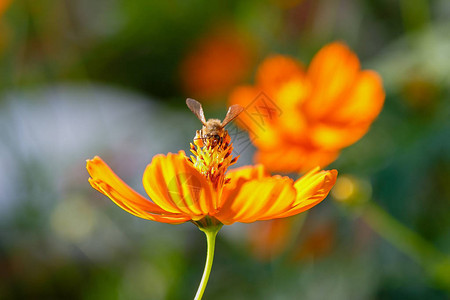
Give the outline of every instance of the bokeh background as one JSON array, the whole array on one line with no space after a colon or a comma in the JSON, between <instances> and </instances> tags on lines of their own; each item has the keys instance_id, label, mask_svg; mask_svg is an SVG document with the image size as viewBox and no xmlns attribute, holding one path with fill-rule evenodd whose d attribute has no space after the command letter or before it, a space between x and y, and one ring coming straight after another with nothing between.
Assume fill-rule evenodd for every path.
<instances>
[{"instance_id":1,"label":"bokeh background","mask_svg":"<svg viewBox=\"0 0 450 300\"><path fill-rule=\"evenodd\" d=\"M85 160L99 154L130 186L143 193L141 175L154 154L189 150L189 144L200 124L184 104L186 97L196 98L204 104L207 117L224 117L230 90L238 84L252 83L257 65L268 55L276 53L290 55L307 64L318 50L327 43L338 40L345 42L360 58L364 69L374 69L382 76L386 93L385 107L365 137L342 152L338 160L328 167L338 169L341 177L338 185L326 200L306 214L290 220L291 228L278 230L273 243L281 240L282 250L270 244L263 256L255 245L255 239L260 233L254 225L238 224L224 227L219 234L213 271L205 295L205 299L448 299L450 292L450 102L450 2L446 0L287 0L206 2L196 0L176 1L115 0L0 0L0 299L191 299L195 293L203 270L206 248L203 234L190 223L175 226L142 220L124 212L88 184ZM254 149L250 146L239 150L239 165L251 164Z\"/></svg>"}]
</instances>

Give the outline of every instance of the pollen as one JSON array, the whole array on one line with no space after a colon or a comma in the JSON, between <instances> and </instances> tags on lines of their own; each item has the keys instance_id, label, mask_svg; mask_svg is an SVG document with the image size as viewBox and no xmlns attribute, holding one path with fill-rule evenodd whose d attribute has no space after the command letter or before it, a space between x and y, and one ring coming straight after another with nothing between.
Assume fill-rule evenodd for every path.
<instances>
[{"instance_id":1,"label":"pollen","mask_svg":"<svg viewBox=\"0 0 450 300\"><path fill-rule=\"evenodd\" d=\"M232 154L233 148L230 137L227 130L226 129L224 135L218 143L212 138L203 138L198 130L193 142L190 145L190 150L193 155L191 155L189 161L192 162L193 166L210 181L215 189L220 189L225 184L230 181L225 178L225 174L229 166L230 166L237 162L238 156L234 158Z\"/></svg>"}]
</instances>

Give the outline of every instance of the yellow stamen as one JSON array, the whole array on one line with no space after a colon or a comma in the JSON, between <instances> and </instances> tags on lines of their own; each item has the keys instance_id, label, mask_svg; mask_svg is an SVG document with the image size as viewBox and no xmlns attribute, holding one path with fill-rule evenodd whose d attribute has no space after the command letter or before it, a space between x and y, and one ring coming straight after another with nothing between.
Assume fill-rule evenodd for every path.
<instances>
[{"instance_id":1,"label":"yellow stamen","mask_svg":"<svg viewBox=\"0 0 450 300\"><path fill-rule=\"evenodd\" d=\"M198 130L192 145L191 142L191 153L192 151L191 160L194 167L210 181L216 190L220 190L224 183L227 182L225 178L225 174L229 166L235 163L238 157L233 158L232 154L233 148L231 143L231 139L226 129L223 138L218 142L210 137L210 139L202 137Z\"/></svg>"}]
</instances>

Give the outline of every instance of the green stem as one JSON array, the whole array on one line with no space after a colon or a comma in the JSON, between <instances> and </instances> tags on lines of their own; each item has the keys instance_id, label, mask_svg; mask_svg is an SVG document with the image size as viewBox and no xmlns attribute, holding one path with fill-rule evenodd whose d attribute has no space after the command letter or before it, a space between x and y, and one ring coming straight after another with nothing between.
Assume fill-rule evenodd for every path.
<instances>
[{"instance_id":1,"label":"green stem","mask_svg":"<svg viewBox=\"0 0 450 300\"><path fill-rule=\"evenodd\" d=\"M205 233L207 241L207 254L205 266L204 271L199 287L195 296L194 300L201 300L207 284L210 274L213 262L216 235L222 226L222 224L218 225L204 228L200 227L198 228Z\"/></svg>"},{"instance_id":2,"label":"green stem","mask_svg":"<svg viewBox=\"0 0 450 300\"><path fill-rule=\"evenodd\" d=\"M445 255L438 251L434 246L419 235L402 224L392 217L374 202L370 202L366 204L362 215L367 224L381 236L390 242L417 262L429 270L446 259Z\"/></svg>"}]
</instances>

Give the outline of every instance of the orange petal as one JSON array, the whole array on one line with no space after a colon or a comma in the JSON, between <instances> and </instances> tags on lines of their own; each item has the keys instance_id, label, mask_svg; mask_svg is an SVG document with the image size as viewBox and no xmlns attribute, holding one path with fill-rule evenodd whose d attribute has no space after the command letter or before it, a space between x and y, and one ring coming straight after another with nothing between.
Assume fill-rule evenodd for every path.
<instances>
[{"instance_id":1,"label":"orange petal","mask_svg":"<svg viewBox=\"0 0 450 300\"><path fill-rule=\"evenodd\" d=\"M243 106L244 110L239 116L236 120L237 125L242 128L246 130L251 134L257 126L253 120L251 113L247 109L256 99L260 92L259 90L251 86L239 86L232 91L229 98L229 104L232 105L237 104Z\"/></svg>"},{"instance_id":2,"label":"orange petal","mask_svg":"<svg viewBox=\"0 0 450 300\"><path fill-rule=\"evenodd\" d=\"M250 141L257 145L263 145L266 147L276 146L281 138L273 126L273 122L282 114L279 107L264 93L258 89L250 86L240 86L231 93L229 100L230 105L238 104L244 107L244 111L239 116L236 121L236 124L241 128L248 132ZM241 135L241 132L230 132L230 135L237 138L233 142L238 150L241 142L243 148L247 145L249 141Z\"/></svg>"},{"instance_id":3,"label":"orange petal","mask_svg":"<svg viewBox=\"0 0 450 300\"><path fill-rule=\"evenodd\" d=\"M264 166L260 164L253 166L245 166L238 168L232 169L227 172L226 177L231 179L230 183L225 186L226 187L230 189L235 189L237 185L237 182L242 180L247 181L255 179L260 179L264 177L268 177L270 174L266 171Z\"/></svg>"},{"instance_id":4,"label":"orange petal","mask_svg":"<svg viewBox=\"0 0 450 300\"><path fill-rule=\"evenodd\" d=\"M284 137L276 127L272 126L268 126L262 129L258 129L254 131L254 134L250 134L250 137L253 144L259 149L267 150L271 149L275 149L285 142L282 141ZM238 144L235 143L237 147Z\"/></svg>"},{"instance_id":5,"label":"orange petal","mask_svg":"<svg viewBox=\"0 0 450 300\"><path fill-rule=\"evenodd\" d=\"M236 88L230 93L229 100L230 105L237 104L238 104L244 107L244 108L248 106L258 95L261 91L258 89L252 86L239 86Z\"/></svg>"},{"instance_id":6,"label":"orange petal","mask_svg":"<svg viewBox=\"0 0 450 300\"><path fill-rule=\"evenodd\" d=\"M315 55L308 69L308 78L311 82L312 87L314 91L311 97L305 105L306 113L311 117L320 118L332 112L334 108L342 98L340 96L348 90L352 86L357 75L360 69L360 65L358 57L345 45L336 41L324 47Z\"/></svg>"},{"instance_id":7,"label":"orange petal","mask_svg":"<svg viewBox=\"0 0 450 300\"><path fill-rule=\"evenodd\" d=\"M295 182L294 186L297 191L297 194L295 202L292 208L285 213L278 216L279 217L288 217L305 211L316 205L326 198L329 192L336 182L337 174L337 170L323 171L319 172L319 168L317 167Z\"/></svg>"},{"instance_id":8,"label":"orange petal","mask_svg":"<svg viewBox=\"0 0 450 300\"><path fill-rule=\"evenodd\" d=\"M265 169L263 165L257 165L255 166L246 166L230 170L226 174L226 178L230 178L230 182L225 185L222 190L219 207L229 198L233 198L238 194L240 189L245 182L252 180L270 176Z\"/></svg>"},{"instance_id":9,"label":"orange petal","mask_svg":"<svg viewBox=\"0 0 450 300\"><path fill-rule=\"evenodd\" d=\"M136 192L132 189L119 178L100 157L96 156L91 160L87 160L87 169L91 177L89 181L93 188L107 196L120 207L126 211L138 217L165 223L180 223L189 220L189 216L169 213Z\"/></svg>"},{"instance_id":10,"label":"orange petal","mask_svg":"<svg viewBox=\"0 0 450 300\"><path fill-rule=\"evenodd\" d=\"M265 92L274 95L271 93L278 91L281 86L286 83L293 80L298 79L302 79L305 75L301 64L292 58L285 56L280 55L277 55L266 58L260 65L256 75L256 82L258 86L262 88Z\"/></svg>"},{"instance_id":11,"label":"orange petal","mask_svg":"<svg viewBox=\"0 0 450 300\"><path fill-rule=\"evenodd\" d=\"M331 150L336 150L351 145L362 137L368 130L370 125L380 112L383 105L385 95L382 86L381 79L378 74L372 71L362 71L358 76L353 86L342 98L341 102L322 122L312 126L310 135L313 142L316 146Z\"/></svg>"},{"instance_id":12,"label":"orange petal","mask_svg":"<svg viewBox=\"0 0 450 300\"><path fill-rule=\"evenodd\" d=\"M374 71L361 71L358 75L352 87L342 98L333 113L328 116L327 121L330 122L344 125L349 124L370 123L377 117L381 110L384 102L385 94L382 85L381 77Z\"/></svg>"},{"instance_id":13,"label":"orange petal","mask_svg":"<svg viewBox=\"0 0 450 300\"><path fill-rule=\"evenodd\" d=\"M325 151L338 151L344 147L348 146L354 143L360 139L368 130L371 122L367 122L369 123L351 126L335 126L324 124L318 124L311 127L310 132L310 137L312 141L316 147L321 148ZM327 165L318 163L315 165Z\"/></svg>"},{"instance_id":14,"label":"orange petal","mask_svg":"<svg viewBox=\"0 0 450 300\"><path fill-rule=\"evenodd\" d=\"M214 211L213 203L216 203L215 199L216 195L213 192L211 186L204 176L197 171L187 159L183 151L181 151L177 154L170 153L166 156L162 155L156 155L146 169L144 173L143 180L144 188L153 201L162 208L172 213L181 213L190 215L193 220L197 220L210 212Z\"/></svg>"},{"instance_id":15,"label":"orange petal","mask_svg":"<svg viewBox=\"0 0 450 300\"><path fill-rule=\"evenodd\" d=\"M280 117L276 119L276 123L273 125L281 132L293 138L301 137L307 134L307 119L302 110L301 111L302 105L307 99L310 94L310 84L303 78L297 78L297 79L288 81L281 85L277 92L274 95L274 99L280 110Z\"/></svg>"},{"instance_id":16,"label":"orange petal","mask_svg":"<svg viewBox=\"0 0 450 300\"><path fill-rule=\"evenodd\" d=\"M254 158L256 162L260 163L266 166L267 169L273 172L283 172L287 173L292 172L298 172L308 170L317 165L328 165L336 159L338 155L338 151L330 151L319 148L312 148L294 144L290 145L286 144L287 145L280 145L278 149L272 149L267 151L261 150L257 151Z\"/></svg>"},{"instance_id":17,"label":"orange petal","mask_svg":"<svg viewBox=\"0 0 450 300\"><path fill-rule=\"evenodd\" d=\"M252 130L256 127L263 125L267 120L262 113L256 114L258 108L261 104L258 102L264 101L264 93L260 89L250 86L239 86L232 91L229 98L229 104L231 105L238 104L244 107L244 111L241 113L237 119L237 124L241 127L247 130L249 129Z\"/></svg>"},{"instance_id":18,"label":"orange petal","mask_svg":"<svg viewBox=\"0 0 450 300\"><path fill-rule=\"evenodd\" d=\"M227 225L237 222L249 223L254 221L271 219L276 216L285 212L292 207L295 201L296 192L293 186L293 180L287 177L275 176L245 182L241 187L237 195L232 195L225 200L215 217L223 223Z\"/></svg>"}]
</instances>

